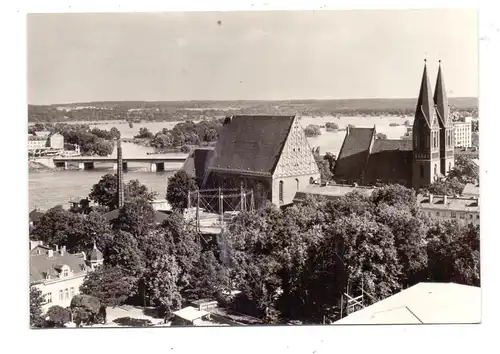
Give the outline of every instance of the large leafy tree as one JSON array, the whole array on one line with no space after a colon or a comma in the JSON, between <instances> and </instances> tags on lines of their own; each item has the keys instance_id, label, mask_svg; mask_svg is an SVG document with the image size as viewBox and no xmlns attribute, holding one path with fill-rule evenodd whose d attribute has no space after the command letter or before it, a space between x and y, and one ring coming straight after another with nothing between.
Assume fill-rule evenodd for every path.
<instances>
[{"instance_id":1,"label":"large leafy tree","mask_svg":"<svg viewBox=\"0 0 500 354\"><path fill-rule=\"evenodd\" d=\"M158 227L155 233L156 234L164 239L170 255L175 256L176 261L179 266L179 275L178 284L181 289L187 286L190 281L190 276L193 268L199 259L201 250L201 246L198 241L200 237L191 225L187 225L180 213L175 212L170 215L171 216Z\"/></svg>"},{"instance_id":2,"label":"large leafy tree","mask_svg":"<svg viewBox=\"0 0 500 354\"><path fill-rule=\"evenodd\" d=\"M382 204L377 208L376 219L379 223L387 226L391 231L394 236L394 244L396 248L398 258L403 270L400 279L401 284L406 287L410 286L422 281L426 281L427 260L427 256L425 236L427 232L426 226L422 219L413 215L410 208L406 208L386 204Z\"/></svg>"},{"instance_id":3,"label":"large leafy tree","mask_svg":"<svg viewBox=\"0 0 500 354\"><path fill-rule=\"evenodd\" d=\"M225 262L230 266L232 280L244 293L248 299L250 306L247 311L257 315L263 315L268 307L272 306L277 298L277 292L281 283L278 273L281 266L273 254L275 240L269 237L274 220L281 216L281 212L272 205L266 205L265 207L254 212L248 212L242 213L235 218L229 227L228 233L224 238Z\"/></svg>"},{"instance_id":4,"label":"large leafy tree","mask_svg":"<svg viewBox=\"0 0 500 354\"><path fill-rule=\"evenodd\" d=\"M201 255L201 256L192 269L191 280L189 284L183 292L183 295L190 300L196 300L208 298L219 298L224 291L231 290L230 287L229 274L228 269L221 264L216 258L212 250L206 250Z\"/></svg>"},{"instance_id":5,"label":"large leafy tree","mask_svg":"<svg viewBox=\"0 0 500 354\"><path fill-rule=\"evenodd\" d=\"M43 241L45 244L53 246L66 246L68 251L73 253L87 251L91 248L94 241L96 241L97 245L100 249L105 249L111 240L111 229L108 222L98 213L92 212L88 215L77 214L64 210L61 205L51 209L37 220L31 232L31 238Z\"/></svg>"},{"instance_id":6,"label":"large leafy tree","mask_svg":"<svg viewBox=\"0 0 500 354\"><path fill-rule=\"evenodd\" d=\"M441 179L432 183L427 187L423 190L432 194L441 195L460 195L465 187L465 184L459 181L458 177L452 177L454 178Z\"/></svg>"},{"instance_id":7,"label":"large leafy tree","mask_svg":"<svg viewBox=\"0 0 500 354\"><path fill-rule=\"evenodd\" d=\"M82 323L87 324L94 324L99 322L99 314L101 307L100 301L97 297L88 295L75 295L71 301L70 307L73 314L74 321L78 325Z\"/></svg>"},{"instance_id":8,"label":"large leafy tree","mask_svg":"<svg viewBox=\"0 0 500 354\"><path fill-rule=\"evenodd\" d=\"M119 211L119 216L112 222L114 229L125 231L131 233L134 237L139 238L145 235L155 227L156 219L156 212L150 203L143 199L138 199L132 202L125 202L124 206Z\"/></svg>"},{"instance_id":9,"label":"large leafy tree","mask_svg":"<svg viewBox=\"0 0 500 354\"><path fill-rule=\"evenodd\" d=\"M194 178L189 176L184 170L179 170L171 177L169 177L167 186L166 197L172 208L179 210L186 208L188 205L188 192L196 190L197 188L196 182Z\"/></svg>"},{"instance_id":10,"label":"large leafy tree","mask_svg":"<svg viewBox=\"0 0 500 354\"><path fill-rule=\"evenodd\" d=\"M145 263L145 258L142 250L139 246L138 240L130 233L123 231L116 231L113 241L108 247L105 253L104 263L109 266L119 268L123 272L125 276L131 277L137 280L141 277L144 271ZM134 282L131 279L130 282Z\"/></svg>"},{"instance_id":11,"label":"large leafy tree","mask_svg":"<svg viewBox=\"0 0 500 354\"><path fill-rule=\"evenodd\" d=\"M44 302L44 297L43 299L42 293L39 289L35 287L31 287L30 290L30 327L40 327L43 325L42 312L42 306Z\"/></svg>"},{"instance_id":12,"label":"large leafy tree","mask_svg":"<svg viewBox=\"0 0 500 354\"><path fill-rule=\"evenodd\" d=\"M427 250L428 254L428 264L429 280L439 282L454 282L469 285L480 286L480 267L479 226L470 225L466 226L459 225L456 220L451 221L436 219L429 229Z\"/></svg>"},{"instance_id":13,"label":"large leafy tree","mask_svg":"<svg viewBox=\"0 0 500 354\"><path fill-rule=\"evenodd\" d=\"M71 315L70 311L65 308L56 305L49 308L46 314L48 318L45 325L49 327L64 327L65 323L66 323L70 322L71 316Z\"/></svg>"},{"instance_id":14,"label":"large leafy tree","mask_svg":"<svg viewBox=\"0 0 500 354\"><path fill-rule=\"evenodd\" d=\"M110 210L118 209L117 186L117 178L116 174L107 174L102 176L98 183L94 184L89 195L89 199L100 205L105 206ZM148 188L137 180L132 180L124 185L124 195L125 201L134 201L138 199L143 199L151 202L156 198L157 193L149 191Z\"/></svg>"},{"instance_id":15,"label":"large leafy tree","mask_svg":"<svg viewBox=\"0 0 500 354\"><path fill-rule=\"evenodd\" d=\"M374 298L379 300L391 295L401 287L399 281L402 269L398 257L394 237L389 228L366 217L367 216L354 216L348 217L342 217L336 220L328 226L324 244L320 246L321 264L320 271L327 271L333 269L341 274L344 273L344 286L349 286L351 292L358 292L362 289ZM344 287L337 288L338 292L335 298L339 298Z\"/></svg>"},{"instance_id":16,"label":"large leafy tree","mask_svg":"<svg viewBox=\"0 0 500 354\"><path fill-rule=\"evenodd\" d=\"M464 183L474 183L479 180L479 169L477 165L468 157L462 155L458 155L455 160L455 164L452 170L448 174L448 178L457 178L459 182Z\"/></svg>"},{"instance_id":17,"label":"large leafy tree","mask_svg":"<svg viewBox=\"0 0 500 354\"><path fill-rule=\"evenodd\" d=\"M104 267L100 267L96 270L87 274L80 288L81 294L96 296L101 302L102 305L114 307L123 304L128 297L133 293L134 284L135 280L132 277L127 275L121 268L108 266L105 265Z\"/></svg>"},{"instance_id":18,"label":"large leafy tree","mask_svg":"<svg viewBox=\"0 0 500 354\"><path fill-rule=\"evenodd\" d=\"M178 284L179 276L181 271L177 263L174 255L169 254L168 246L165 240L152 234L145 237L142 245L144 250L145 260L145 270L143 278L147 300L149 303L153 304L159 308L160 312L168 316L174 311L179 309L182 302L182 298Z\"/></svg>"}]
</instances>

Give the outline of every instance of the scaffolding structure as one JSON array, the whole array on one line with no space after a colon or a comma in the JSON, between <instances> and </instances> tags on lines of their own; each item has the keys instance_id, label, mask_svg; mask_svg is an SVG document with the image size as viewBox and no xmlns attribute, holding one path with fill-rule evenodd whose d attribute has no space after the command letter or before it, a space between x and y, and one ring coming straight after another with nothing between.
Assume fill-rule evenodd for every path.
<instances>
[{"instance_id":1,"label":"scaffolding structure","mask_svg":"<svg viewBox=\"0 0 500 354\"><path fill-rule=\"evenodd\" d=\"M220 228L222 233L226 221L225 216L231 217L243 211L251 211L255 210L255 203L253 189L246 190L243 187L239 188L228 188L200 189L188 192L187 209L190 214L187 218L194 224L199 233L201 229L201 220L210 220L210 227L215 228Z\"/></svg>"},{"instance_id":2,"label":"scaffolding structure","mask_svg":"<svg viewBox=\"0 0 500 354\"><path fill-rule=\"evenodd\" d=\"M347 286L347 291L342 294L341 298L340 315L340 319L347 316L352 313L358 311L366 306L365 303L367 297L374 303L379 301L376 298L364 290L363 279L361 281L361 286L358 290L358 295L354 295L350 290L350 285Z\"/></svg>"}]
</instances>

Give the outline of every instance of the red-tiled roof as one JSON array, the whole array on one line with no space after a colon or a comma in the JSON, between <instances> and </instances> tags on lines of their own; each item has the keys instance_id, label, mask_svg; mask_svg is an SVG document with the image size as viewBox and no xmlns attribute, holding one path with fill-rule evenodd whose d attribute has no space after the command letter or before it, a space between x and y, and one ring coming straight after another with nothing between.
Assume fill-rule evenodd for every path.
<instances>
[{"instance_id":1,"label":"red-tiled roof","mask_svg":"<svg viewBox=\"0 0 500 354\"><path fill-rule=\"evenodd\" d=\"M294 116L258 116L235 116L226 119L220 132L218 140L211 159L208 166L209 169L222 169L255 172L266 174L272 174L276 166L285 142L294 120Z\"/></svg>"},{"instance_id":2,"label":"red-tiled roof","mask_svg":"<svg viewBox=\"0 0 500 354\"><path fill-rule=\"evenodd\" d=\"M338 159L335 165L334 176L340 179L357 179L361 177L363 173L369 153L370 145L373 138L374 140L375 128L349 128L340 151Z\"/></svg>"}]
</instances>

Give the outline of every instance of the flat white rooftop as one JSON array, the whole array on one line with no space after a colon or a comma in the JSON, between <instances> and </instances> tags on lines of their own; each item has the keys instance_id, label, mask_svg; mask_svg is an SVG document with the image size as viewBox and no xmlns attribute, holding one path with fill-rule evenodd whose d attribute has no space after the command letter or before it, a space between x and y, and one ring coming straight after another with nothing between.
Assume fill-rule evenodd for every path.
<instances>
[{"instance_id":1,"label":"flat white rooftop","mask_svg":"<svg viewBox=\"0 0 500 354\"><path fill-rule=\"evenodd\" d=\"M351 314L333 324L353 324L357 325L370 324L473 324L481 322L481 289L477 287L450 283L420 283Z\"/></svg>"}]
</instances>

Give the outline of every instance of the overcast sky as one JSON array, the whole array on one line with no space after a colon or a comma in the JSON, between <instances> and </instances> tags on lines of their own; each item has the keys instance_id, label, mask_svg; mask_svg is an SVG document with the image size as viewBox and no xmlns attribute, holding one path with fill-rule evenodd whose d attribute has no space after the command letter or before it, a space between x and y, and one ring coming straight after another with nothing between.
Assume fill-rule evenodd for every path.
<instances>
[{"instance_id":1,"label":"overcast sky","mask_svg":"<svg viewBox=\"0 0 500 354\"><path fill-rule=\"evenodd\" d=\"M404 98L417 96L423 67L423 61L426 56L433 85L438 67L438 59L442 60L448 95L457 97L478 96L478 36L476 11L466 10L414 10L380 11L241 12L98 14L40 14L28 16L28 103L45 104L116 100L238 100L267 99Z\"/></svg>"}]
</instances>

